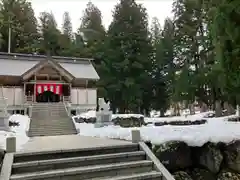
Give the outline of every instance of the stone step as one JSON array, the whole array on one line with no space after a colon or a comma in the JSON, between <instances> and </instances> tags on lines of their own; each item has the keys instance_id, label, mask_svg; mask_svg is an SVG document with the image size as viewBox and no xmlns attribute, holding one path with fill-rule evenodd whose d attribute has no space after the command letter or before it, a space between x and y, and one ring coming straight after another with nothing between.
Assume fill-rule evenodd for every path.
<instances>
[{"instance_id":1,"label":"stone step","mask_svg":"<svg viewBox=\"0 0 240 180\"><path fill-rule=\"evenodd\" d=\"M45 122L47 123L41 122L43 123L34 123L30 124L31 127L35 127L38 128L40 126L49 126L53 125L58 126L71 126L69 125L73 126L73 123L71 122L58 122L60 123L56 122Z\"/></svg>"},{"instance_id":2,"label":"stone step","mask_svg":"<svg viewBox=\"0 0 240 180\"><path fill-rule=\"evenodd\" d=\"M39 127L35 126L31 125L33 126L30 126L30 130L47 130L47 131L51 130L60 129L64 130L71 129L75 129L75 127L71 125L56 125L52 124L54 125L43 125Z\"/></svg>"},{"instance_id":3,"label":"stone step","mask_svg":"<svg viewBox=\"0 0 240 180\"><path fill-rule=\"evenodd\" d=\"M38 136L49 136L64 135L70 135L77 134L76 131L72 130L73 131L59 131L45 132L30 132L32 131L28 132L29 137Z\"/></svg>"},{"instance_id":4,"label":"stone step","mask_svg":"<svg viewBox=\"0 0 240 180\"><path fill-rule=\"evenodd\" d=\"M65 108L51 108L45 107L47 108L33 108L32 110L33 112L38 111L51 111L49 110L54 111L66 111Z\"/></svg>"},{"instance_id":5,"label":"stone step","mask_svg":"<svg viewBox=\"0 0 240 180\"><path fill-rule=\"evenodd\" d=\"M31 132L33 135L34 133L39 134L40 133L41 134L45 133L49 134L54 133L59 133L57 132L62 133L70 133L75 131L75 129L71 128L73 129L68 128L64 129L60 128L57 128L53 129L48 129L44 131L43 129L33 129L28 132Z\"/></svg>"},{"instance_id":6,"label":"stone step","mask_svg":"<svg viewBox=\"0 0 240 180\"><path fill-rule=\"evenodd\" d=\"M65 107L63 106L44 106L42 107L36 106L31 109L44 109L42 110L51 109L64 109L65 111Z\"/></svg>"},{"instance_id":7,"label":"stone step","mask_svg":"<svg viewBox=\"0 0 240 180\"><path fill-rule=\"evenodd\" d=\"M44 119L38 118L40 119L34 118L32 118L31 122L37 123L46 122L70 122L71 121L72 123L72 119L70 117L64 118L66 117L57 117L55 118L51 117L47 118L49 119Z\"/></svg>"},{"instance_id":8,"label":"stone step","mask_svg":"<svg viewBox=\"0 0 240 180\"><path fill-rule=\"evenodd\" d=\"M162 174L160 172L154 171L150 171L152 172L148 172L135 174L124 176L118 176L114 177L114 180L157 180L162 180ZM111 177L106 177L108 178L104 178L90 179L93 180L113 180Z\"/></svg>"},{"instance_id":9,"label":"stone step","mask_svg":"<svg viewBox=\"0 0 240 180\"><path fill-rule=\"evenodd\" d=\"M33 103L33 106L56 106L63 105L64 107L64 104L62 103Z\"/></svg>"},{"instance_id":10,"label":"stone step","mask_svg":"<svg viewBox=\"0 0 240 180\"><path fill-rule=\"evenodd\" d=\"M54 136L69 135L73 135L78 133L75 131L71 131L73 132L44 132L38 133L32 132L34 133L29 132L28 135L30 137L34 137L49 136Z\"/></svg>"},{"instance_id":11,"label":"stone step","mask_svg":"<svg viewBox=\"0 0 240 180\"><path fill-rule=\"evenodd\" d=\"M89 156L98 155L109 154L127 152L132 152L139 151L139 147L138 144L134 144L130 143L132 144L119 145L109 146L103 146L86 148L78 149L57 150L56 150L40 152L22 152L18 153L18 152L14 154L14 163L24 162L27 161L27 162L31 161L46 160L55 159L77 157Z\"/></svg>"},{"instance_id":12,"label":"stone step","mask_svg":"<svg viewBox=\"0 0 240 180\"><path fill-rule=\"evenodd\" d=\"M63 106L64 107L60 106L55 106L53 107L51 106L39 107L36 106L31 109L44 109L42 110L51 109L61 109L65 110L65 107Z\"/></svg>"},{"instance_id":13,"label":"stone step","mask_svg":"<svg viewBox=\"0 0 240 180\"><path fill-rule=\"evenodd\" d=\"M34 121L36 122L31 122L32 125L34 125L38 126L39 124L39 126L44 125L49 125L53 124L60 125L73 124L72 120L70 119L68 119L63 121L59 120L58 121L48 120L41 120L38 122Z\"/></svg>"},{"instance_id":14,"label":"stone step","mask_svg":"<svg viewBox=\"0 0 240 180\"><path fill-rule=\"evenodd\" d=\"M82 167L69 168L65 169L54 170L42 171L35 173L30 173L16 174L11 176L9 180L51 180L59 178L59 179L64 180L68 180L79 179L84 180L95 178L108 177L112 176L113 177L119 175L131 175L135 173L140 173L152 171L152 167L153 165L152 161L147 160L144 160L140 161L135 161L129 162L117 163L102 165L98 165Z\"/></svg>"},{"instance_id":15,"label":"stone step","mask_svg":"<svg viewBox=\"0 0 240 180\"><path fill-rule=\"evenodd\" d=\"M52 169L61 169L73 167L80 167L85 166L96 165L112 163L126 162L133 161L144 160L145 158L145 152L143 151L137 151L135 152L128 152L109 154L98 155L79 157L68 158L54 159L47 160L33 161L28 162L14 163L12 167L12 174L16 174L31 172L42 171Z\"/></svg>"},{"instance_id":16,"label":"stone step","mask_svg":"<svg viewBox=\"0 0 240 180\"><path fill-rule=\"evenodd\" d=\"M47 128L52 129L59 128L63 127L61 128L74 128L75 126L73 124L69 123L44 123L40 124L31 124L30 126L30 130L31 128L36 129L42 129Z\"/></svg>"}]
</instances>

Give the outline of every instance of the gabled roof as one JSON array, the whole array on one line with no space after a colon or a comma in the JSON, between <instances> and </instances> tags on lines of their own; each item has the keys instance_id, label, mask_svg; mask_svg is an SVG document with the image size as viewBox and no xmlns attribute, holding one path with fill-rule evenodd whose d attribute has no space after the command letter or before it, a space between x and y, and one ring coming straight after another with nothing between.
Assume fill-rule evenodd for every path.
<instances>
[{"instance_id":1,"label":"gabled roof","mask_svg":"<svg viewBox=\"0 0 240 180\"><path fill-rule=\"evenodd\" d=\"M64 57L54 56L50 57L39 55L23 54L9 53L11 54L5 53L1 53L0 51L0 75L11 76L21 76L41 62L44 61L51 59L53 61L66 71L77 79L89 79L96 80L100 79L96 71L91 62L92 59L80 58L68 57Z\"/></svg>"},{"instance_id":2,"label":"gabled roof","mask_svg":"<svg viewBox=\"0 0 240 180\"><path fill-rule=\"evenodd\" d=\"M51 66L58 71L61 75L65 77L70 81L72 81L74 78L74 76L66 70L64 68L63 69L61 65L53 60L49 59L47 61L47 59L43 61L39 61L38 64L37 64L33 67L27 71L23 74L22 75L23 80L25 80L29 78L36 72L43 68L44 66L49 65Z\"/></svg>"}]
</instances>

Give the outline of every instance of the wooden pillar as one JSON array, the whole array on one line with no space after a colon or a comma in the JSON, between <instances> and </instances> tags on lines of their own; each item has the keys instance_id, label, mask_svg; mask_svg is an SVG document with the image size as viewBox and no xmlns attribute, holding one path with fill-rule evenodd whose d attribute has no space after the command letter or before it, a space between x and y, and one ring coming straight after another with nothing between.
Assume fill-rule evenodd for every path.
<instances>
[{"instance_id":1,"label":"wooden pillar","mask_svg":"<svg viewBox=\"0 0 240 180\"><path fill-rule=\"evenodd\" d=\"M71 95L72 85L73 84L69 83L69 103L71 103Z\"/></svg>"},{"instance_id":2,"label":"wooden pillar","mask_svg":"<svg viewBox=\"0 0 240 180\"><path fill-rule=\"evenodd\" d=\"M37 82L36 74L34 74L34 81L35 79L34 88L34 94L33 92L34 96L33 94L34 98L33 96L33 102L36 102L36 80Z\"/></svg>"},{"instance_id":3,"label":"wooden pillar","mask_svg":"<svg viewBox=\"0 0 240 180\"><path fill-rule=\"evenodd\" d=\"M88 80L86 80L86 87L85 85L86 93L86 104L90 103L88 101L88 89L87 91L88 85Z\"/></svg>"},{"instance_id":4,"label":"wooden pillar","mask_svg":"<svg viewBox=\"0 0 240 180\"><path fill-rule=\"evenodd\" d=\"M23 92L23 96L25 100L26 94L26 83L24 81Z\"/></svg>"},{"instance_id":5,"label":"wooden pillar","mask_svg":"<svg viewBox=\"0 0 240 180\"><path fill-rule=\"evenodd\" d=\"M14 85L13 92L14 90L13 95L13 105L15 105L15 87Z\"/></svg>"}]
</instances>

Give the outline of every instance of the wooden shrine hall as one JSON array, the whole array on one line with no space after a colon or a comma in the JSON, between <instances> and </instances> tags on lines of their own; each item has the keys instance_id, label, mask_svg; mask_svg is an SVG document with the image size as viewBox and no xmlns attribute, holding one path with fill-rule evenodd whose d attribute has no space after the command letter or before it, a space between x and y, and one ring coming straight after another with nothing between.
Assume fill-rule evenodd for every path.
<instances>
[{"instance_id":1,"label":"wooden shrine hall","mask_svg":"<svg viewBox=\"0 0 240 180\"><path fill-rule=\"evenodd\" d=\"M92 64L92 59L68 57L48 56L27 54L5 53L0 53L0 71L1 97L6 100L8 111L23 110L33 103L56 103L62 101L70 103L72 111L79 109L96 109L97 99L97 90L94 84L100 78Z\"/></svg>"}]
</instances>

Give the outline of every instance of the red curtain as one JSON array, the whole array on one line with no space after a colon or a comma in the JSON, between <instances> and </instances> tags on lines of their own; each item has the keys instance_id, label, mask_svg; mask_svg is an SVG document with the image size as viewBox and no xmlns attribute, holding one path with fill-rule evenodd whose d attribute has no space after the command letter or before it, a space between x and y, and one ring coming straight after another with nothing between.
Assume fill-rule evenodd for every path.
<instances>
[{"instance_id":1,"label":"red curtain","mask_svg":"<svg viewBox=\"0 0 240 180\"><path fill-rule=\"evenodd\" d=\"M45 91L51 91L55 94L63 95L62 94L62 84L36 84L36 93L37 95L43 93Z\"/></svg>"}]
</instances>

